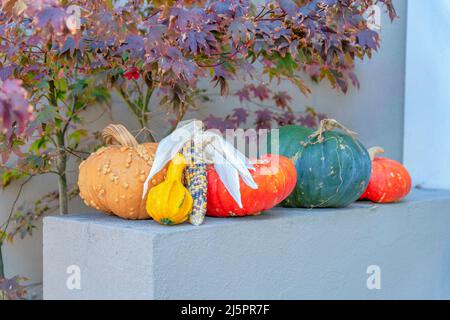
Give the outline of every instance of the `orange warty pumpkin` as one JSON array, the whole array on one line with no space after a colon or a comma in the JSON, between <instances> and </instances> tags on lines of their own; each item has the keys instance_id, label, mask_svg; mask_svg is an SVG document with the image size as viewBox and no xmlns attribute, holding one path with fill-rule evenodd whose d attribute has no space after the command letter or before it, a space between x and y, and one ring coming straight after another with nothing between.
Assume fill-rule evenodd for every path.
<instances>
[{"instance_id":1,"label":"orange warty pumpkin","mask_svg":"<svg viewBox=\"0 0 450 320\"><path fill-rule=\"evenodd\" d=\"M208 182L207 205L207 215L218 217L243 216L256 215L277 205L288 197L295 187L297 179L297 174L294 164L287 158L283 156L269 154L264 156L254 165L255 171L250 171L254 180L258 186L258 189L252 189L248 186L240 178L240 187L242 203L243 207L241 209L224 186L213 166L208 166L207 176Z\"/></svg>"},{"instance_id":2,"label":"orange warty pumpkin","mask_svg":"<svg viewBox=\"0 0 450 320\"><path fill-rule=\"evenodd\" d=\"M411 178L406 168L400 163L390 159L377 157L378 154L385 153L383 149L379 147L368 149L372 160L372 172L369 184L366 190L360 199L366 199L378 203L387 203L398 202L408 195L411 189Z\"/></svg>"},{"instance_id":3,"label":"orange warty pumpkin","mask_svg":"<svg viewBox=\"0 0 450 320\"><path fill-rule=\"evenodd\" d=\"M151 168L158 143L147 143L139 145L135 138L121 125L110 125L103 130L103 139L109 146L101 148L80 164L78 183L81 197L87 205L105 213L116 215L123 218L135 220L140 219L149 219L145 206L146 198L142 199L143 184ZM166 172L166 167L152 179L149 185L149 189L162 182Z\"/></svg>"}]
</instances>

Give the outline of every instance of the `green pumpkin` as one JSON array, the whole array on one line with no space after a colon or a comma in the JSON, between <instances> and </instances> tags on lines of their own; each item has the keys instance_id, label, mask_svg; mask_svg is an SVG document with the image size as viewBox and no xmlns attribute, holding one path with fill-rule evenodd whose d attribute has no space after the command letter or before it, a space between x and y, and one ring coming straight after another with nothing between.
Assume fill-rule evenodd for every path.
<instances>
[{"instance_id":1,"label":"green pumpkin","mask_svg":"<svg viewBox=\"0 0 450 320\"><path fill-rule=\"evenodd\" d=\"M333 120L322 120L319 130L315 131L298 126L287 126L279 129L279 153L291 159L295 165L298 174L296 187L292 193L281 205L287 207L304 207L308 208L329 207L344 207L358 200L367 187L371 172L371 162L370 157L366 149L359 141L355 139L352 133ZM347 133L331 131L335 126L344 129Z\"/></svg>"},{"instance_id":2,"label":"green pumpkin","mask_svg":"<svg viewBox=\"0 0 450 320\"><path fill-rule=\"evenodd\" d=\"M268 149L268 153L277 153L291 159L294 155L298 153L302 141L306 141L308 137L314 133L314 130L304 127L296 125L288 125L282 127L278 129L278 138L271 132L268 137L269 141ZM274 144L272 147L271 143L276 143L278 140L279 144L279 151L271 148L276 146ZM270 141L273 137L274 141Z\"/></svg>"}]
</instances>

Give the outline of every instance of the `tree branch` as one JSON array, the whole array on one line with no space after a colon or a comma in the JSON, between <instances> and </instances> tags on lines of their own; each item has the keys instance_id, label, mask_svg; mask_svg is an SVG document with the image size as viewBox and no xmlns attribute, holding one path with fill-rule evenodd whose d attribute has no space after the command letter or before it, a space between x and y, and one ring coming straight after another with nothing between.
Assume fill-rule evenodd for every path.
<instances>
[{"instance_id":1,"label":"tree branch","mask_svg":"<svg viewBox=\"0 0 450 320\"><path fill-rule=\"evenodd\" d=\"M7 230L8 228L13 214L18 201L22 193L24 186L35 176L31 175L20 185L18 192L12 205L7 220L3 225L4 226L3 229L2 234L6 235ZM3 238L4 237L0 238L0 246L2 245L4 240ZM2 267L3 266L0 266L0 270Z\"/></svg>"}]
</instances>

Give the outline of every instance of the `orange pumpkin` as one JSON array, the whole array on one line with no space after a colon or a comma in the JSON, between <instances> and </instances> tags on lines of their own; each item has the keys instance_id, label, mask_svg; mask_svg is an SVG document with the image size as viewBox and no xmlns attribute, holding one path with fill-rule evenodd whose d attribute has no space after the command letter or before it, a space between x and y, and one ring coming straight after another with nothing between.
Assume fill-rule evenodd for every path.
<instances>
[{"instance_id":1,"label":"orange pumpkin","mask_svg":"<svg viewBox=\"0 0 450 320\"><path fill-rule=\"evenodd\" d=\"M400 163L390 159L377 157L378 154L385 153L383 149L379 147L368 149L372 160L372 172L369 184L366 190L360 199L366 199L378 203L387 203L398 202L408 195L411 189L411 178L406 168Z\"/></svg>"},{"instance_id":2,"label":"orange pumpkin","mask_svg":"<svg viewBox=\"0 0 450 320\"><path fill-rule=\"evenodd\" d=\"M79 176L78 183L81 197L87 205L105 213L116 215L123 218L135 220L140 219L149 219L146 209L146 198L142 199L143 184L151 168L158 143L147 143L139 145L135 138L121 125L110 125L103 130L103 139L109 146L100 149L91 155L79 165ZM150 181L149 188L157 185L165 179L166 167Z\"/></svg>"},{"instance_id":3,"label":"orange pumpkin","mask_svg":"<svg viewBox=\"0 0 450 320\"><path fill-rule=\"evenodd\" d=\"M213 166L208 166L207 176L208 182L207 205L207 216L220 217L258 215L262 211L270 209L277 205L288 197L295 187L297 179L297 174L294 164L287 158L283 156L269 154L264 156L254 165L255 171L250 171L254 180L258 186L258 189L252 189L248 186L240 178L240 187L242 203L243 207L241 209L225 187Z\"/></svg>"}]
</instances>

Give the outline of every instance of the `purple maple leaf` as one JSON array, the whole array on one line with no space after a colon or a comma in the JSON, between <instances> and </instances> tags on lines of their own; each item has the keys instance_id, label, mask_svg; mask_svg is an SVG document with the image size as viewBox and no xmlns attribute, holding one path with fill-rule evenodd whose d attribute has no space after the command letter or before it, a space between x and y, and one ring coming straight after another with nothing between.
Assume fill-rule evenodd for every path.
<instances>
[{"instance_id":1,"label":"purple maple leaf","mask_svg":"<svg viewBox=\"0 0 450 320\"><path fill-rule=\"evenodd\" d=\"M66 24L65 22L68 15L63 8L55 7L47 7L37 12L35 23L38 29L43 29L46 27L51 27L56 34L62 34L66 28Z\"/></svg>"},{"instance_id":2,"label":"purple maple leaf","mask_svg":"<svg viewBox=\"0 0 450 320\"><path fill-rule=\"evenodd\" d=\"M234 17L238 18L243 16L248 13L249 5L249 0L222 0L218 1L211 1L209 9L217 15L222 16L233 18Z\"/></svg>"},{"instance_id":3,"label":"purple maple leaf","mask_svg":"<svg viewBox=\"0 0 450 320\"><path fill-rule=\"evenodd\" d=\"M360 32L357 35L358 42L363 48L366 47L377 50L379 46L379 34L372 30L368 29Z\"/></svg>"},{"instance_id":4,"label":"purple maple leaf","mask_svg":"<svg viewBox=\"0 0 450 320\"><path fill-rule=\"evenodd\" d=\"M164 55L158 60L161 70L164 72L172 71L174 75L180 79L188 82L192 86L194 86L196 82L197 76L202 74L201 70L191 61L183 57L182 52L175 47L168 47Z\"/></svg>"},{"instance_id":5,"label":"purple maple leaf","mask_svg":"<svg viewBox=\"0 0 450 320\"><path fill-rule=\"evenodd\" d=\"M0 66L0 81L4 81L10 77L13 74L15 67L14 65L10 65L6 66Z\"/></svg>"},{"instance_id":6,"label":"purple maple leaf","mask_svg":"<svg viewBox=\"0 0 450 320\"><path fill-rule=\"evenodd\" d=\"M294 113L289 111L287 112L285 112L277 116L275 119L277 122L279 126L291 125L296 123L296 117Z\"/></svg>"},{"instance_id":7,"label":"purple maple leaf","mask_svg":"<svg viewBox=\"0 0 450 320\"><path fill-rule=\"evenodd\" d=\"M241 20L236 20L229 25L228 33L232 40L234 45L236 46L241 42L247 42L252 39L254 38L254 31L255 33L254 25L250 22L243 19Z\"/></svg>"},{"instance_id":8,"label":"purple maple leaf","mask_svg":"<svg viewBox=\"0 0 450 320\"><path fill-rule=\"evenodd\" d=\"M230 129L235 128L235 124L231 119L227 118L223 119L218 117L216 117L213 115L209 115L208 117L203 120L207 130L216 129L222 132L226 132L226 129Z\"/></svg>"},{"instance_id":9,"label":"purple maple leaf","mask_svg":"<svg viewBox=\"0 0 450 320\"><path fill-rule=\"evenodd\" d=\"M337 2L337 0L321 0L321 1L324 5L331 6L335 5Z\"/></svg>"},{"instance_id":10,"label":"purple maple leaf","mask_svg":"<svg viewBox=\"0 0 450 320\"><path fill-rule=\"evenodd\" d=\"M288 108L291 101L292 101L292 97L286 92L284 91L283 91L276 93L273 97L274 103L275 101L276 106L282 109Z\"/></svg>"},{"instance_id":11,"label":"purple maple leaf","mask_svg":"<svg viewBox=\"0 0 450 320\"><path fill-rule=\"evenodd\" d=\"M26 90L22 86L22 81L13 79L15 80L7 80L0 84L0 122L1 126L0 131L6 132L12 129L14 124L17 125L20 134L24 132L29 120L31 120L31 110L32 110L27 98L28 95Z\"/></svg>"},{"instance_id":12,"label":"purple maple leaf","mask_svg":"<svg viewBox=\"0 0 450 320\"><path fill-rule=\"evenodd\" d=\"M214 77L217 81L218 78L222 78L227 80L231 80L235 79L235 76L228 70L222 65L218 65L213 68L214 73Z\"/></svg>"},{"instance_id":13,"label":"purple maple leaf","mask_svg":"<svg viewBox=\"0 0 450 320\"><path fill-rule=\"evenodd\" d=\"M254 85L251 89L253 92L256 98L257 98L261 101L263 101L269 98L271 96L269 95L271 91L268 86L264 84L260 84L260 85L256 87Z\"/></svg>"},{"instance_id":14,"label":"purple maple leaf","mask_svg":"<svg viewBox=\"0 0 450 320\"><path fill-rule=\"evenodd\" d=\"M208 55L210 55L212 51L216 50L217 46L217 40L211 32L213 29L213 27L205 27L203 31L191 30L186 33L184 37L179 37L178 41L181 47L190 52L194 54L198 53L203 52Z\"/></svg>"},{"instance_id":15,"label":"purple maple leaf","mask_svg":"<svg viewBox=\"0 0 450 320\"><path fill-rule=\"evenodd\" d=\"M143 56L144 54L144 38L138 35L128 35L119 50L119 53L126 51L128 51L135 57Z\"/></svg>"},{"instance_id":16,"label":"purple maple leaf","mask_svg":"<svg viewBox=\"0 0 450 320\"><path fill-rule=\"evenodd\" d=\"M239 99L241 103L245 101L251 101L251 97L250 96L251 92L250 91L253 86L254 85L247 85L242 88L243 89L238 90L235 94Z\"/></svg>"},{"instance_id":17,"label":"purple maple leaf","mask_svg":"<svg viewBox=\"0 0 450 320\"><path fill-rule=\"evenodd\" d=\"M232 117L237 126L239 126L245 124L249 115L248 111L246 109L242 108L237 108L233 109Z\"/></svg>"},{"instance_id":18,"label":"purple maple leaf","mask_svg":"<svg viewBox=\"0 0 450 320\"><path fill-rule=\"evenodd\" d=\"M176 29L184 33L188 31L189 28L194 29L198 29L204 24L206 16L204 10L200 8L195 8L189 9L182 7L177 6L172 8L170 14L172 23L169 29Z\"/></svg>"},{"instance_id":19,"label":"purple maple leaf","mask_svg":"<svg viewBox=\"0 0 450 320\"><path fill-rule=\"evenodd\" d=\"M261 109L263 110L258 110L254 113L256 114L255 126L257 130L262 129L271 129L273 116L273 112L271 110L267 109Z\"/></svg>"},{"instance_id":20,"label":"purple maple leaf","mask_svg":"<svg viewBox=\"0 0 450 320\"><path fill-rule=\"evenodd\" d=\"M279 3L280 7L288 16L293 17L297 15L298 7L296 3L294 1L290 0L280 0Z\"/></svg>"},{"instance_id":21,"label":"purple maple leaf","mask_svg":"<svg viewBox=\"0 0 450 320\"><path fill-rule=\"evenodd\" d=\"M317 125L317 118L313 115L308 113L308 114L300 116L298 119L299 124L305 127L311 128L315 128Z\"/></svg>"}]
</instances>

